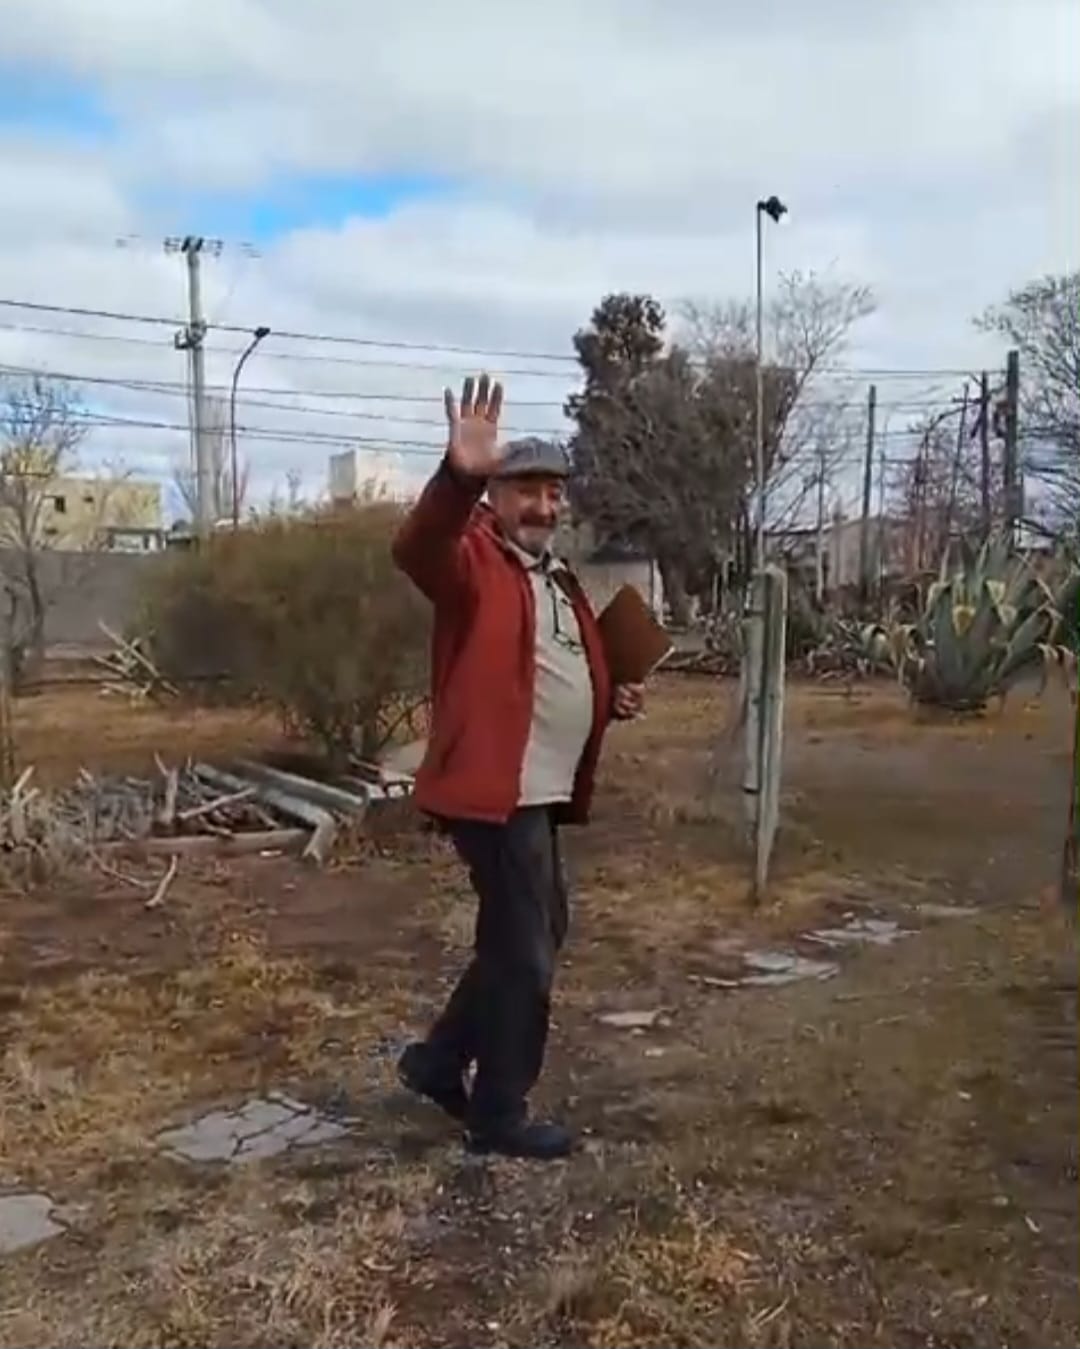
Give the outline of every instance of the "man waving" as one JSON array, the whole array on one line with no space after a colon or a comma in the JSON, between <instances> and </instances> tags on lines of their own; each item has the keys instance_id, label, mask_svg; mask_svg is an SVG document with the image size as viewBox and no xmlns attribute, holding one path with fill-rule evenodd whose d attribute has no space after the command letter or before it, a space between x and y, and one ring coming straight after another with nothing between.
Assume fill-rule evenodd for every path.
<instances>
[{"instance_id":1,"label":"man waving","mask_svg":"<svg viewBox=\"0 0 1080 1349\"><path fill-rule=\"evenodd\" d=\"M602 738L611 717L631 718L642 709L639 686L612 688L594 615L577 580L550 550L565 503L570 463L559 445L535 439L498 443L502 388L484 375L465 381L460 406L448 389L444 398L449 427L447 454L404 523L394 544L395 561L434 605L432 660L432 722L426 756L416 778L416 804L443 824L469 871L479 905L473 958L427 1038L406 1048L398 1068L405 1084L465 1123L470 1149L519 1157L556 1158L570 1153L574 1140L566 1127L529 1120L525 1103L543 1062L556 957L567 929L567 897L560 856L559 825L586 820ZM477 1068L471 1093L465 1083L472 1064Z\"/></svg>"}]
</instances>

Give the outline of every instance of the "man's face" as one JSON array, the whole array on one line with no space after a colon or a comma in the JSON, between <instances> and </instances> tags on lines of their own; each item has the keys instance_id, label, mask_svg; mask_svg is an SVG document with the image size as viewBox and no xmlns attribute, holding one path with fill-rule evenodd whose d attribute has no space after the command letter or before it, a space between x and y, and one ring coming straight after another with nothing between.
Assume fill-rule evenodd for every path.
<instances>
[{"instance_id":1,"label":"man's face","mask_svg":"<svg viewBox=\"0 0 1080 1349\"><path fill-rule=\"evenodd\" d=\"M542 475L526 475L520 477L494 480L489 486L489 501L505 535L522 550L534 556L541 556L550 545L566 503L566 484L562 478Z\"/></svg>"}]
</instances>

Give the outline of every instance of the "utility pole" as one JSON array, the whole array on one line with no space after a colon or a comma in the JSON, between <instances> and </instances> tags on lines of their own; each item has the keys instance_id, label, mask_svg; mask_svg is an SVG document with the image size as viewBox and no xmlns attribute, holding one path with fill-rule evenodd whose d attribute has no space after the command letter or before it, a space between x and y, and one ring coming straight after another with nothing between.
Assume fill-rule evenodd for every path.
<instances>
[{"instance_id":1,"label":"utility pole","mask_svg":"<svg viewBox=\"0 0 1080 1349\"><path fill-rule=\"evenodd\" d=\"M869 529L874 460L876 406L877 394L876 385L870 384L868 395L866 448L864 467L859 545L859 582L861 594L864 600L868 597L870 588L869 579Z\"/></svg>"},{"instance_id":2,"label":"utility pole","mask_svg":"<svg viewBox=\"0 0 1080 1349\"><path fill-rule=\"evenodd\" d=\"M980 488L981 530L984 542L989 536L992 526L990 438L990 390L988 373L983 370L980 380L980 404L979 423L980 445Z\"/></svg>"},{"instance_id":3,"label":"utility pole","mask_svg":"<svg viewBox=\"0 0 1080 1349\"><path fill-rule=\"evenodd\" d=\"M926 502L926 488L928 469L930 427L923 434L915 467L916 516L915 521L915 550L914 571L921 574L923 567Z\"/></svg>"},{"instance_id":4,"label":"utility pole","mask_svg":"<svg viewBox=\"0 0 1080 1349\"><path fill-rule=\"evenodd\" d=\"M1018 457L1019 351L1012 349L1007 354L1003 468L1006 526L1007 537L1011 545L1015 545L1017 525L1021 510Z\"/></svg>"},{"instance_id":5,"label":"utility pole","mask_svg":"<svg viewBox=\"0 0 1080 1349\"><path fill-rule=\"evenodd\" d=\"M888 417L886 417L886 424L882 437L882 445L878 455L878 503L879 537L877 586L876 595L879 606L883 604L886 589L887 567L892 547L893 534L890 521L886 521L886 481L887 469L886 448L888 433Z\"/></svg>"},{"instance_id":6,"label":"utility pole","mask_svg":"<svg viewBox=\"0 0 1080 1349\"><path fill-rule=\"evenodd\" d=\"M191 417L196 493L196 532L201 543L209 538L213 524L213 470L209 437L209 416L206 402L205 349L206 322L202 312L201 283L201 258L204 251L218 255L224 246L221 241L189 235L182 238L170 238L165 241L166 252L180 252L185 257L187 272L189 320L184 330L175 337L175 346L189 353L192 392Z\"/></svg>"},{"instance_id":7,"label":"utility pole","mask_svg":"<svg viewBox=\"0 0 1080 1349\"><path fill-rule=\"evenodd\" d=\"M816 567L815 582L815 593L818 604L823 605L825 597L825 542L826 468L826 448L823 441L818 448L817 501Z\"/></svg>"},{"instance_id":8,"label":"utility pole","mask_svg":"<svg viewBox=\"0 0 1080 1349\"><path fill-rule=\"evenodd\" d=\"M945 557L950 556L952 527L956 509L960 468L967 426L967 413L969 398L968 384L965 380L962 400L956 446L951 467L949 494L946 507L943 544Z\"/></svg>"}]
</instances>

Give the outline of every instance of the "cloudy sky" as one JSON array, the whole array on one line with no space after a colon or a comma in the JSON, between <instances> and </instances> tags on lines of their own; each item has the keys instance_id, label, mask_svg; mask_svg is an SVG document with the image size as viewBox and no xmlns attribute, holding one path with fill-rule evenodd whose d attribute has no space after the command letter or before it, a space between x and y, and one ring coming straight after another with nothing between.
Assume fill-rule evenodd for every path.
<instances>
[{"instance_id":1,"label":"cloudy sky","mask_svg":"<svg viewBox=\"0 0 1080 1349\"><path fill-rule=\"evenodd\" d=\"M438 446L441 385L478 363L506 374L511 427L536 432L562 427L559 405L576 380L569 338L607 290L649 290L666 303L744 296L753 284L754 201L776 191L791 213L768 237L767 272L813 269L873 285L881 305L845 354L853 398L874 378L891 435L921 402L955 396L965 370L1001 365L1003 352L971 327L971 316L1029 277L1077 265L1080 133L1080 4L1075 0L664 0L411 1L397 8L364 0L3 0L0 51L0 300L183 319L183 264L162 249L163 238L193 232L225 241L205 267L205 306L212 323L357 339L342 343L273 335L246 367L240 417L260 493L300 472L308 491L320 491L337 441L359 445L369 466L408 486L431 467ZM84 454L164 478L187 450L184 358L172 346L173 327L0 305L0 364L77 375L94 414L157 424L96 429ZM227 385L243 334L211 332L210 382Z\"/></svg>"}]
</instances>

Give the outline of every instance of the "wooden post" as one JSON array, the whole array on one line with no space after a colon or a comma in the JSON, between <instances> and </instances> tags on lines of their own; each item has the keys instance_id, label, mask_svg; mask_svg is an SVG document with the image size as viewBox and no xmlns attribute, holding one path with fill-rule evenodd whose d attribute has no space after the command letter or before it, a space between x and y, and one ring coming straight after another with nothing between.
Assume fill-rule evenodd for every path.
<instances>
[{"instance_id":1,"label":"wooden post","mask_svg":"<svg viewBox=\"0 0 1080 1349\"><path fill-rule=\"evenodd\" d=\"M1074 699L1073 759L1071 777L1069 817L1063 854L1060 897L1062 904L1070 918L1076 920L1080 911L1080 689Z\"/></svg>"},{"instance_id":2,"label":"wooden post","mask_svg":"<svg viewBox=\"0 0 1080 1349\"><path fill-rule=\"evenodd\" d=\"M951 468L949 494L947 501L943 544L946 558L950 557L952 526L956 508L960 468L967 425L967 414L969 395L967 382L965 380L956 445Z\"/></svg>"},{"instance_id":3,"label":"wooden post","mask_svg":"<svg viewBox=\"0 0 1080 1349\"><path fill-rule=\"evenodd\" d=\"M992 527L991 487L990 430L990 391L988 374L984 371L981 375L980 386L980 412L979 416L980 448L981 526L984 541L989 535Z\"/></svg>"},{"instance_id":4,"label":"wooden post","mask_svg":"<svg viewBox=\"0 0 1080 1349\"><path fill-rule=\"evenodd\" d=\"M5 621L0 629L0 790L10 791L16 781L16 758L15 753L12 685L12 669L10 635L10 625Z\"/></svg>"},{"instance_id":5,"label":"wooden post","mask_svg":"<svg viewBox=\"0 0 1080 1349\"><path fill-rule=\"evenodd\" d=\"M826 534L826 458L825 447L821 444L818 451L816 551L815 562L815 596L819 606L824 605L826 590L825 544Z\"/></svg>"},{"instance_id":6,"label":"wooden post","mask_svg":"<svg viewBox=\"0 0 1080 1349\"><path fill-rule=\"evenodd\" d=\"M868 597L870 589L869 578L869 523L872 488L874 457L876 401L877 392L875 385L871 384L868 393L866 448L863 479L861 520L859 542L859 580L860 592L864 600Z\"/></svg>"},{"instance_id":7,"label":"wooden post","mask_svg":"<svg viewBox=\"0 0 1080 1349\"><path fill-rule=\"evenodd\" d=\"M1006 530L1010 543L1015 545L1017 526L1021 512L1018 451L1019 355L1017 350L1010 350L1007 357L1003 466Z\"/></svg>"},{"instance_id":8,"label":"wooden post","mask_svg":"<svg viewBox=\"0 0 1080 1349\"><path fill-rule=\"evenodd\" d=\"M759 904L766 894L769 867L779 819L785 668L787 578L784 569L769 565L754 578L747 624L745 667L746 749L743 788L753 858L752 901Z\"/></svg>"}]
</instances>

